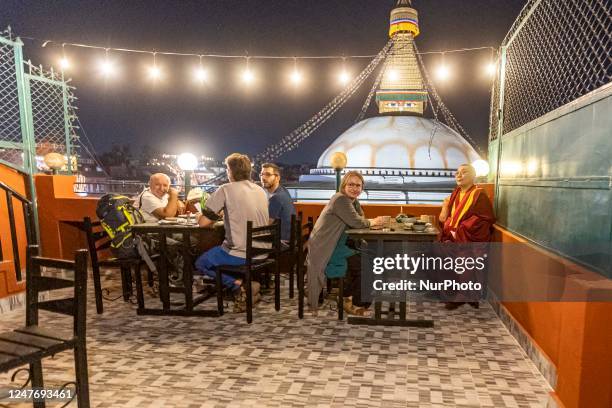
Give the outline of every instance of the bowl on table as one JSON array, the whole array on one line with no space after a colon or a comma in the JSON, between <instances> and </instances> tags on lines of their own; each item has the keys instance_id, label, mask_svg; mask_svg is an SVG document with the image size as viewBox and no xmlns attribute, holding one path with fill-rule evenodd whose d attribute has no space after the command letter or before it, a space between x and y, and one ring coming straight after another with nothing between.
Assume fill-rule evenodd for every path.
<instances>
[{"instance_id":1,"label":"bowl on table","mask_svg":"<svg viewBox=\"0 0 612 408\"><path fill-rule=\"evenodd\" d=\"M413 223L412 229L417 232L421 232L425 231L427 227L427 223L419 221L417 221Z\"/></svg>"}]
</instances>

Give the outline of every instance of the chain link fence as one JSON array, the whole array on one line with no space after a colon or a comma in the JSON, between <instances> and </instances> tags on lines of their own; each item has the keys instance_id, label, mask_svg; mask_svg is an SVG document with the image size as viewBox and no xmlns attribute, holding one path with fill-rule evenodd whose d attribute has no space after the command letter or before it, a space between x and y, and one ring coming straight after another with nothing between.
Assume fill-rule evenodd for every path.
<instances>
[{"instance_id":1,"label":"chain link fence","mask_svg":"<svg viewBox=\"0 0 612 408\"><path fill-rule=\"evenodd\" d=\"M70 106L73 99L71 89L63 80L61 76L52 71L45 71L41 68L26 64L29 70L26 78L28 82L31 102L32 124L33 136L36 147L36 156L42 156L51 152L59 153L71 158L71 171L76 171L76 159L72 147L78 139L73 122L75 118L70 112Z\"/></svg>"},{"instance_id":2,"label":"chain link fence","mask_svg":"<svg viewBox=\"0 0 612 408\"><path fill-rule=\"evenodd\" d=\"M74 121L76 120L73 90L59 73L36 66L28 61L24 62L22 56L22 43L18 38L14 38L9 30L0 33L0 161L23 172L30 174L38 170L47 169L40 157L51 152L59 153L66 157L67 165L65 169L70 173L76 169L76 152L73 146L78 140Z\"/></svg>"},{"instance_id":3,"label":"chain link fence","mask_svg":"<svg viewBox=\"0 0 612 408\"><path fill-rule=\"evenodd\" d=\"M14 48L15 44L10 39L2 37L0 32L0 160L6 163L13 164L19 168L23 168L23 143L21 127L20 112L16 57Z\"/></svg>"},{"instance_id":4,"label":"chain link fence","mask_svg":"<svg viewBox=\"0 0 612 408\"><path fill-rule=\"evenodd\" d=\"M491 125L490 140L497 139L500 127L498 122L501 108L503 115L502 134L513 130L610 82L612 78L611 30L612 22L611 13L612 3L608 0L530 0L526 5L508 33L502 45L500 71L492 92L491 109Z\"/></svg>"}]
</instances>

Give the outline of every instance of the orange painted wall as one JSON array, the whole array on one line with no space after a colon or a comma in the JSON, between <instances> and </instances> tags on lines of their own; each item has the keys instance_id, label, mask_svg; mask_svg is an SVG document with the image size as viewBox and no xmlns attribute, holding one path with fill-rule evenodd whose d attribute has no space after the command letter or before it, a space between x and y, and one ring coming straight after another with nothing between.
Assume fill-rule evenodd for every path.
<instances>
[{"instance_id":1,"label":"orange painted wall","mask_svg":"<svg viewBox=\"0 0 612 408\"><path fill-rule=\"evenodd\" d=\"M95 210L98 198L80 197L73 192L73 185L77 176L66 176L36 175L35 180L39 207L39 223L42 252L44 256L68 259L72 258L76 249L87 248L85 234L76 227L69 224L70 221L82 221L84 216L89 216L95 219Z\"/></svg>"},{"instance_id":2,"label":"orange painted wall","mask_svg":"<svg viewBox=\"0 0 612 408\"><path fill-rule=\"evenodd\" d=\"M4 261L0 261L0 298L8 296L25 290L25 282L16 282L16 276L13 261L13 250L8 217L6 197L2 189L0 192L0 237ZM25 269L25 253L27 244L26 237L22 206L18 200L13 199L13 205L15 216L20 262L22 271ZM23 195L28 197L26 180L24 175L0 163L0 180ZM24 279L26 274L21 274Z\"/></svg>"},{"instance_id":3,"label":"orange painted wall","mask_svg":"<svg viewBox=\"0 0 612 408\"><path fill-rule=\"evenodd\" d=\"M507 309L557 367L558 381L555 393L566 407L600 407L605 408L612 407L612 302L503 302ZM570 276L566 284L579 285L592 279L594 272L549 252L546 267L561 274ZM500 227L496 227L495 241L513 243L526 241ZM508 270L501 273L511 278L516 271ZM520 272L529 275L529 270ZM534 247L538 252L543 250Z\"/></svg>"}]
</instances>

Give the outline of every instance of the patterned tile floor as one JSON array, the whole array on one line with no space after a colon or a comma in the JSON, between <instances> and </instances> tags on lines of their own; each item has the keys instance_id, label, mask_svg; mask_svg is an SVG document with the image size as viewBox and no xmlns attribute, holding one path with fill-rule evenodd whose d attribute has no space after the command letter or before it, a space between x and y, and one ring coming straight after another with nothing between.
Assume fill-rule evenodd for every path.
<instances>
[{"instance_id":1,"label":"patterned tile floor","mask_svg":"<svg viewBox=\"0 0 612 408\"><path fill-rule=\"evenodd\" d=\"M105 301L105 314L97 316L91 292L88 313L88 354L92 406L103 407L349 407L546 407L550 387L511 336L488 304L477 310L467 307L450 312L437 303L410 304L410 314L435 319L435 328L411 328L351 326L338 321L327 303L318 318L307 317L300 321L297 317L297 301L284 298L281 312L274 311L272 298L268 293L256 307L253 324L248 326L243 315L228 313L221 318L137 316L134 305L118 300L113 302ZM46 386L56 387L74 378L72 353L64 352L44 361ZM0 315L0 331L23 324L25 313L21 310ZM71 320L47 314L41 321L42 325L67 329L71 327ZM113 294L119 294L119 282L108 277L104 285L113 289ZM7 374L0 374L0 385L8 382ZM212 299L202 306L215 308Z\"/></svg>"}]
</instances>

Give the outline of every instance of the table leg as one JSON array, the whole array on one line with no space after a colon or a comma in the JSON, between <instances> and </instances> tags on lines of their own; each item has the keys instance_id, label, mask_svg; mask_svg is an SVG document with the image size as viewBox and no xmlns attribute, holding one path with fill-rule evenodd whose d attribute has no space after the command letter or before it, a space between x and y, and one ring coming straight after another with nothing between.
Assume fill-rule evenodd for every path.
<instances>
[{"instance_id":1,"label":"table leg","mask_svg":"<svg viewBox=\"0 0 612 408\"><path fill-rule=\"evenodd\" d=\"M160 299L163 306L163 310L166 311L170 310L169 285L168 274L167 255L167 251L166 234L162 232L163 233L159 233L160 249L159 272L158 270L160 285L159 289Z\"/></svg>"},{"instance_id":2,"label":"table leg","mask_svg":"<svg viewBox=\"0 0 612 408\"><path fill-rule=\"evenodd\" d=\"M193 270L192 265L193 265L190 248L190 235L187 231L182 234L183 240L183 244L182 248L183 254L183 282L185 298L185 310L189 311L193 311Z\"/></svg>"}]
</instances>

